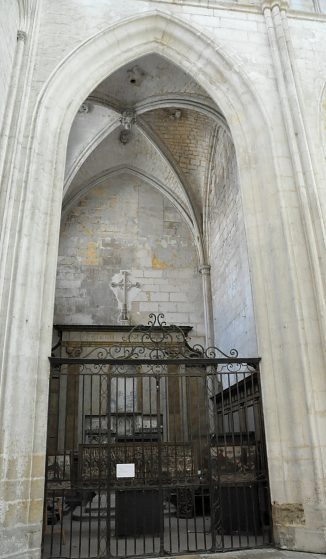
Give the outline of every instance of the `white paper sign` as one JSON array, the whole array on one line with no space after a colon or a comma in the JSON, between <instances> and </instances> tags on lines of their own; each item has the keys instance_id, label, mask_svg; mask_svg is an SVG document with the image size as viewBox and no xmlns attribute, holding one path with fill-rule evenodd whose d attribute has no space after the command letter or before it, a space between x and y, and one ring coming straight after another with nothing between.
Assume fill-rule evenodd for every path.
<instances>
[{"instance_id":1,"label":"white paper sign","mask_svg":"<svg viewBox=\"0 0 326 559\"><path fill-rule=\"evenodd\" d=\"M134 478L135 476L135 464L133 463L127 463L123 464L116 464L116 477L119 478Z\"/></svg>"}]
</instances>

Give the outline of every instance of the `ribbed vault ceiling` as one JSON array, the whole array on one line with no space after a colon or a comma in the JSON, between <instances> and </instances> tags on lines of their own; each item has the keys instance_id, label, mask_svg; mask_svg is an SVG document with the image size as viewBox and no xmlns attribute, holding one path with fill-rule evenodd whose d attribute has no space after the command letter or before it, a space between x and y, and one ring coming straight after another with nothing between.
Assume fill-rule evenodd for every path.
<instances>
[{"instance_id":1,"label":"ribbed vault ceiling","mask_svg":"<svg viewBox=\"0 0 326 559\"><path fill-rule=\"evenodd\" d=\"M206 193L210 178L210 165L216 145L218 127L227 128L222 114L203 89L184 71L159 55L150 54L120 69L100 84L87 99L76 116L71 131L68 145L65 184L63 196L63 212L65 216L87 191L106 177L121 173L137 175L166 195L183 214L193 232L196 242L201 244L204 218ZM131 120L131 130L126 129ZM122 115L126 117L123 124L121 120Z\"/></svg>"}]
</instances>

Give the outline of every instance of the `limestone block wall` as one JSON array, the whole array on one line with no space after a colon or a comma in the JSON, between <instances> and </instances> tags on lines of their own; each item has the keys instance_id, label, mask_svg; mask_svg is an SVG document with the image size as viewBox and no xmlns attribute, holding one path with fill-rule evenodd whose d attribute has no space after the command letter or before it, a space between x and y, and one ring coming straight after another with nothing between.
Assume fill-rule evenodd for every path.
<instances>
[{"instance_id":1,"label":"limestone block wall","mask_svg":"<svg viewBox=\"0 0 326 559\"><path fill-rule=\"evenodd\" d=\"M151 111L143 116L146 123L150 125L160 138L173 156L175 160L187 179L194 199L199 207L202 205L202 197L205 183L207 163L208 159L212 133L214 126L214 122L205 115L198 112L182 109L180 118L177 119L173 118L173 112L169 109L161 109L159 110Z\"/></svg>"},{"instance_id":2,"label":"limestone block wall","mask_svg":"<svg viewBox=\"0 0 326 559\"><path fill-rule=\"evenodd\" d=\"M257 0L256 6L250 1L251 10L242 9L241 4L248 8L248 2L229 2L238 5L229 11L218 3L209 2L208 7L206 1L197 5L181 2L168 4L165 0L158 8L168 10L186 23L202 29L206 36L217 43L224 51L229 51L247 74L253 88L265 102L265 112L276 131L280 118L278 98L275 94L275 78L265 22L260 6L261 2ZM39 47L36 53L35 82L35 90L31 96L31 106L35 105L34 95L37 96L42 85L50 74L65 56L89 37L130 16L135 16L155 9L155 3L130 0L126 0L119 7L116 2L94 2L77 6L65 1L54 3L49 0L44 0L41 25L39 32ZM324 28L323 21L313 22L309 20L297 19L302 39L308 38L311 26L317 26L322 32ZM77 22L69 34L61 33L72 21ZM317 59L325 58L320 54ZM303 2L307 0L292 0ZM321 7L324 12L326 7Z\"/></svg>"},{"instance_id":3,"label":"limestone block wall","mask_svg":"<svg viewBox=\"0 0 326 559\"><path fill-rule=\"evenodd\" d=\"M289 4L291 8L291 9L309 12L326 13L326 6L324 0L290 0Z\"/></svg>"},{"instance_id":4,"label":"limestone block wall","mask_svg":"<svg viewBox=\"0 0 326 559\"><path fill-rule=\"evenodd\" d=\"M289 6L292 10L301 10L301 11L322 13L326 12L326 7L324 4L324 0L288 0ZM221 3L217 0L171 0L171 3L188 5L209 8L220 7ZM232 5L241 6L245 6L246 8L254 6L260 6L262 0L224 0L223 3L225 5L230 4L230 8ZM166 0L155 0L155 2L162 2L166 3Z\"/></svg>"},{"instance_id":5,"label":"limestone block wall","mask_svg":"<svg viewBox=\"0 0 326 559\"><path fill-rule=\"evenodd\" d=\"M147 323L149 312L164 312L167 322L194 326L193 337L202 342L204 335L202 290L196 251L190 231L173 205L156 190L133 177L118 177L110 187L104 183L92 189L75 207L66 218L61 230L56 289L55 323L76 324L118 324L119 311L118 303L110 286L113 276L123 270L130 270L132 279L140 283L140 292L132 302L130 315L132 324Z\"/></svg>"},{"instance_id":6,"label":"limestone block wall","mask_svg":"<svg viewBox=\"0 0 326 559\"><path fill-rule=\"evenodd\" d=\"M247 247L242 206L234 145L228 133L220 127L216 154L213 165L212 182L209 193L208 214L208 242L209 260L211 267L211 277L215 342L218 347L227 352L232 348L236 348L243 355L257 355L257 347L250 278Z\"/></svg>"},{"instance_id":7,"label":"limestone block wall","mask_svg":"<svg viewBox=\"0 0 326 559\"><path fill-rule=\"evenodd\" d=\"M44 0L39 39L40 46L37 53L37 65L36 74L43 83L59 62L86 39L96 33L103 31L106 27L131 16L135 17L141 13L150 12L155 9L155 2L148 2L128 0L118 4L113 0L105 2L93 2L78 4L63 0L59 4L49 0ZM247 13L243 10L228 10L207 7L206 0L202 7L186 3L169 3L165 1L158 8L164 9L192 25L202 28L205 34L212 39L216 39L219 44L230 46L232 52L239 56L243 64L250 69L253 65L258 67L264 61L264 75L265 83L268 76L267 66L271 64L266 31L261 11ZM61 32L72 20L76 23L68 35Z\"/></svg>"}]
</instances>

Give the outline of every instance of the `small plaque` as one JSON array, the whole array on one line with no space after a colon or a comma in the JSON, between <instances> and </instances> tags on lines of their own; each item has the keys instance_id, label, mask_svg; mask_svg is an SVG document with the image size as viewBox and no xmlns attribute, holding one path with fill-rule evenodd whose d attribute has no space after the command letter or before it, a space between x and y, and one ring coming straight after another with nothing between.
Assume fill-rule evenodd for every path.
<instances>
[{"instance_id":1,"label":"small plaque","mask_svg":"<svg viewBox=\"0 0 326 559\"><path fill-rule=\"evenodd\" d=\"M116 477L119 478L134 478L135 476L135 464L133 463L126 463L124 464L117 464L116 467Z\"/></svg>"}]
</instances>

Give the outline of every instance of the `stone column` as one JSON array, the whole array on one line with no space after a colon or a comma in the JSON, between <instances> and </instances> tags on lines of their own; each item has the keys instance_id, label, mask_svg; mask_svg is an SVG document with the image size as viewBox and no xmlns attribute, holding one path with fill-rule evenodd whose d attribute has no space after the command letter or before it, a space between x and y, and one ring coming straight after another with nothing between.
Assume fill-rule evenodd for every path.
<instances>
[{"instance_id":1,"label":"stone column","mask_svg":"<svg viewBox=\"0 0 326 559\"><path fill-rule=\"evenodd\" d=\"M292 453L296 452L296 467L292 455L284 473L286 493L283 497L276 491L277 497L273 499L273 483L272 490L274 528L275 541L280 547L312 551L325 552L325 527L326 521L324 455L325 441L323 422L320 415L326 413L319 394L325 393L325 380L319 372L326 360L325 335L325 296L323 284L322 261L326 256L320 250L320 241L325 238L322 211L316 181L315 165L304 118L304 102L302 98L299 79L296 74L296 61L287 22L288 0L263 0L262 5L269 41L280 101L280 107L293 169L293 184L296 195L305 243L312 289L314 293L313 305L317 313L312 322L305 297L308 289L308 284L304 287L305 276L303 268L305 263L300 254L295 252L295 240L288 247L288 254L300 273L293 285L296 314L305 321L305 326L298 329L298 335L293 334L293 340L297 339L297 353L291 351L292 359L289 363L289 368L293 369L295 360L301 366L294 377L289 369L289 375L301 390L296 397L290 384L288 396L292 412L288 415L287 424L299 417L293 405L293 398L297 398L297 406L302 405L302 421L305 431L303 438L305 451L297 443L292 448ZM299 440L299 425L294 424L293 440ZM289 453L289 438L284 452ZM290 216L290 208L286 208L287 216ZM311 334L315 327L315 337Z\"/></svg>"},{"instance_id":2,"label":"stone column","mask_svg":"<svg viewBox=\"0 0 326 559\"><path fill-rule=\"evenodd\" d=\"M17 93L19 85L19 80L21 75L23 55L27 36L25 32L21 30L17 30L17 43L13 62L13 66L7 99L7 103L1 133L2 137L1 141L0 162L0 176L3 180L4 164L7 158L7 152L10 136L12 139L12 129L14 125L13 119L18 116L14 111L17 100Z\"/></svg>"},{"instance_id":3,"label":"stone column","mask_svg":"<svg viewBox=\"0 0 326 559\"><path fill-rule=\"evenodd\" d=\"M23 67L23 59L27 37L26 33L21 30L17 30L17 40L10 83L8 93L4 119L1 131L0 148L0 182L1 186L0 193L0 260L3 264L11 250L10 244L12 243L11 230L11 222L14 209L14 192L17 188L15 183L14 176L17 171L15 168L15 154L18 143L19 117L21 101L18 94L21 86ZM6 280L4 273L0 271L0 295ZM0 303L0 312L1 310L1 301Z\"/></svg>"},{"instance_id":4,"label":"stone column","mask_svg":"<svg viewBox=\"0 0 326 559\"><path fill-rule=\"evenodd\" d=\"M213 346L214 344L214 326L213 319L212 300L211 281L210 272L211 268L209 264L204 264L199 267L199 272L202 278L203 295L204 305L204 313L206 336L206 347Z\"/></svg>"},{"instance_id":5,"label":"stone column","mask_svg":"<svg viewBox=\"0 0 326 559\"><path fill-rule=\"evenodd\" d=\"M27 216L25 201L30 193L24 181L28 136L30 130L31 114L29 110L30 94L38 35L40 0L17 0L19 15L16 46L2 132L0 170L1 189L0 196L0 258L1 262L0 283L0 421L1 425L0 450L0 557L39 559L42 529L45 457L45 445L49 367L48 360L50 340L50 322L44 326L41 336L46 338L44 356L40 358L37 329L35 323L41 304L43 290L36 286L35 279L40 271L38 243L33 244L34 257L28 256L28 249L22 247L24 238L27 242L26 223L40 224L42 220L30 211ZM48 299L50 318L53 301ZM29 277L27 271L33 267L33 274Z\"/></svg>"}]
</instances>

